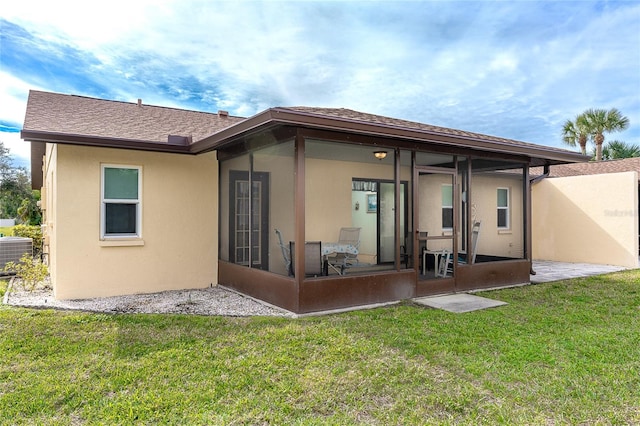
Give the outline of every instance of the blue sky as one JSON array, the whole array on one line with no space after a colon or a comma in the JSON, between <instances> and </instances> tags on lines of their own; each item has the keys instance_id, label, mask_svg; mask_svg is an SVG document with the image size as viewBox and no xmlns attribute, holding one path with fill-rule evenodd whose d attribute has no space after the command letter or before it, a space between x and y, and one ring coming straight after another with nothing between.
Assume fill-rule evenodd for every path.
<instances>
[{"instance_id":1,"label":"blue sky","mask_svg":"<svg viewBox=\"0 0 640 426\"><path fill-rule=\"evenodd\" d=\"M607 137L640 145L640 1L475 1L389 2L367 1L288 2L157 0L113 0L108 2L15 0L3 3L0 14L0 138L22 165L29 157L28 145L19 139L29 89L42 90L135 102L215 112L223 108L235 115L250 116L272 106L307 106L340 107L553 146L561 147L561 124L588 108L617 108L631 120L630 129Z\"/></svg>"}]
</instances>

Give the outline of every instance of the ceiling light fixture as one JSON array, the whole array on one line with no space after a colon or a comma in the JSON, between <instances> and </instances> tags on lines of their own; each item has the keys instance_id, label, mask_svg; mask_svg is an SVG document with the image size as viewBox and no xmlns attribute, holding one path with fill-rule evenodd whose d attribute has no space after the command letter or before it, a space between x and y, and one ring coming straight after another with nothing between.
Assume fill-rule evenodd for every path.
<instances>
[{"instance_id":1,"label":"ceiling light fixture","mask_svg":"<svg viewBox=\"0 0 640 426\"><path fill-rule=\"evenodd\" d=\"M385 151L375 151L373 153L376 158L380 160L384 159L387 155L387 152Z\"/></svg>"}]
</instances>

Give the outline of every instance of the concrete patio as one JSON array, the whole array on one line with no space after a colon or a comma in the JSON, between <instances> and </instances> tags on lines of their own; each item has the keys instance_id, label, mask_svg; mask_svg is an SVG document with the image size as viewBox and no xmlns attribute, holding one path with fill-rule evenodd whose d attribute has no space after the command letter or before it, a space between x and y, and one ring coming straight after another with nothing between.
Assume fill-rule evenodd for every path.
<instances>
[{"instance_id":1,"label":"concrete patio","mask_svg":"<svg viewBox=\"0 0 640 426\"><path fill-rule=\"evenodd\" d=\"M536 274L529 277L532 284L536 284L561 280L609 273L624 270L624 267L609 265L603 265L580 263L570 263L547 261L533 261L533 268ZM422 305L455 313L461 313L490 308L499 307L507 303L496 300L465 293L458 293L446 295L427 297L422 297L413 299L414 302Z\"/></svg>"},{"instance_id":2,"label":"concrete patio","mask_svg":"<svg viewBox=\"0 0 640 426\"><path fill-rule=\"evenodd\" d=\"M604 274L628 269L620 266L608 265L603 265L583 263L570 263L550 261L539 261L533 260L533 269L537 274L529 276L532 284L541 283L588 276Z\"/></svg>"}]
</instances>

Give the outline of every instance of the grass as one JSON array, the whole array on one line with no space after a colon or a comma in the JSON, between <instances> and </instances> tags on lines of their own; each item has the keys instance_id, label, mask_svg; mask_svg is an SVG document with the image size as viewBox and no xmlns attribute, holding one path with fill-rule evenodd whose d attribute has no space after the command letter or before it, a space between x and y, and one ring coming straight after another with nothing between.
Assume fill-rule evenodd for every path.
<instances>
[{"instance_id":1,"label":"grass","mask_svg":"<svg viewBox=\"0 0 640 426\"><path fill-rule=\"evenodd\" d=\"M294 424L640 424L640 270L491 292L486 296L509 302L509 306L457 315L410 304L306 319L205 317L170 315L111 315L0 307L0 424Z\"/></svg>"},{"instance_id":2,"label":"grass","mask_svg":"<svg viewBox=\"0 0 640 426\"><path fill-rule=\"evenodd\" d=\"M6 278L0 278L0 301L2 300L7 290L10 279Z\"/></svg>"}]
</instances>

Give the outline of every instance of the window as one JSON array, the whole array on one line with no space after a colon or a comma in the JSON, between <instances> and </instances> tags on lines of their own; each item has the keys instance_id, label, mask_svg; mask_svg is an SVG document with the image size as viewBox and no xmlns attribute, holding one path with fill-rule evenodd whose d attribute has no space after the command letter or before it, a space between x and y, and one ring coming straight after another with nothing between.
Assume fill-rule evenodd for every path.
<instances>
[{"instance_id":1,"label":"window","mask_svg":"<svg viewBox=\"0 0 640 426\"><path fill-rule=\"evenodd\" d=\"M122 166L102 165L101 227L101 238L120 237L141 237L141 167Z\"/></svg>"},{"instance_id":2,"label":"window","mask_svg":"<svg viewBox=\"0 0 640 426\"><path fill-rule=\"evenodd\" d=\"M508 229L510 225L509 210L509 188L497 188L497 227L500 229Z\"/></svg>"},{"instance_id":3,"label":"window","mask_svg":"<svg viewBox=\"0 0 640 426\"><path fill-rule=\"evenodd\" d=\"M453 196L452 185L448 184L444 184L441 188L442 196L442 228L446 230L453 230Z\"/></svg>"}]
</instances>

